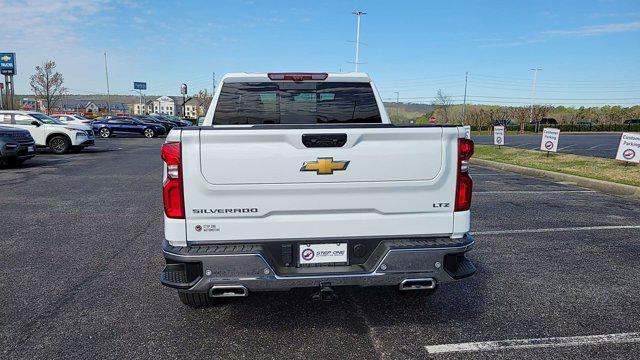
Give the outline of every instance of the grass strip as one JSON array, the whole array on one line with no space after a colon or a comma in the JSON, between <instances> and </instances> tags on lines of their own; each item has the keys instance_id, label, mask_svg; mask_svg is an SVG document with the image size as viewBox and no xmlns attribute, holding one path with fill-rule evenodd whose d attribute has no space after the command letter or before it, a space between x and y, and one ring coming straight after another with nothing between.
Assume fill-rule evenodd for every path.
<instances>
[{"instance_id":1,"label":"grass strip","mask_svg":"<svg viewBox=\"0 0 640 360\"><path fill-rule=\"evenodd\" d=\"M481 159L527 167L607 181L635 186L640 186L640 166L631 163L625 166L624 162L610 159L569 154L553 153L547 156L547 152L506 147L500 147L489 145L476 145L474 157Z\"/></svg>"}]
</instances>

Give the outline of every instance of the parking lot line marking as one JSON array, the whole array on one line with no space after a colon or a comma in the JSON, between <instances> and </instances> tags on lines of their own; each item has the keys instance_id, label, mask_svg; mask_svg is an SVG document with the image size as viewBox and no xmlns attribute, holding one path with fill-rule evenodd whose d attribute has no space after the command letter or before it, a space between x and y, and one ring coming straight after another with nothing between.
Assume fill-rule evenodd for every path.
<instances>
[{"instance_id":1,"label":"parking lot line marking","mask_svg":"<svg viewBox=\"0 0 640 360\"><path fill-rule=\"evenodd\" d=\"M471 352L490 351L518 349L544 348L589 345L616 344L627 343L635 343L640 342L640 333L636 332L634 333L621 333L597 335L562 337L535 338L527 339L508 340L449 344L425 346L425 349L431 354L449 353L458 352Z\"/></svg>"},{"instance_id":2,"label":"parking lot line marking","mask_svg":"<svg viewBox=\"0 0 640 360\"><path fill-rule=\"evenodd\" d=\"M472 232L473 235L497 235L508 234L531 233L560 232L577 231L585 231L604 230L627 229L640 229L640 225L618 225L616 226L593 226L577 227L555 228L529 229L501 230L493 230Z\"/></svg>"},{"instance_id":3,"label":"parking lot line marking","mask_svg":"<svg viewBox=\"0 0 640 360\"><path fill-rule=\"evenodd\" d=\"M558 193L593 193L597 191L591 190L533 190L529 191L523 190L505 190L503 191L478 191L474 192L474 195L479 194L523 194L528 193L535 194Z\"/></svg>"},{"instance_id":4,"label":"parking lot line marking","mask_svg":"<svg viewBox=\"0 0 640 360\"><path fill-rule=\"evenodd\" d=\"M601 144L597 144L599 145L595 145L587 149L588 150L593 150L603 145Z\"/></svg>"},{"instance_id":5,"label":"parking lot line marking","mask_svg":"<svg viewBox=\"0 0 640 360\"><path fill-rule=\"evenodd\" d=\"M558 149L561 150L562 150L570 148L576 146L576 144L572 144L561 148Z\"/></svg>"},{"instance_id":6,"label":"parking lot line marking","mask_svg":"<svg viewBox=\"0 0 640 360\"><path fill-rule=\"evenodd\" d=\"M520 174L512 173L473 173L472 171L471 175L475 177L476 176L505 176L514 175L518 175Z\"/></svg>"}]
</instances>

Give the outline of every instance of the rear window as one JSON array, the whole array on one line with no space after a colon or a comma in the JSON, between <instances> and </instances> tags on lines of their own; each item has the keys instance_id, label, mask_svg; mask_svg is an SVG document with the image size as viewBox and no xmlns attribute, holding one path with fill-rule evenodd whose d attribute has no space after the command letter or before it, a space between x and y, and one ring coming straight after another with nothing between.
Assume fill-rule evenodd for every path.
<instances>
[{"instance_id":1,"label":"rear window","mask_svg":"<svg viewBox=\"0 0 640 360\"><path fill-rule=\"evenodd\" d=\"M382 123L381 117L370 83L326 82L265 82L263 83L224 83L217 104L214 116L213 123L220 125L249 124L311 124L334 123Z\"/></svg>"}]
</instances>

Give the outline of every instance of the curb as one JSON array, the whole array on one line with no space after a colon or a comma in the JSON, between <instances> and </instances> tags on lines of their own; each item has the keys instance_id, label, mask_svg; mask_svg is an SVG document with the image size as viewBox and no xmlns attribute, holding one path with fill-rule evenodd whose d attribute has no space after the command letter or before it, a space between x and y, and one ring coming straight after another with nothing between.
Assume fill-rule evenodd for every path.
<instances>
[{"instance_id":1,"label":"curb","mask_svg":"<svg viewBox=\"0 0 640 360\"><path fill-rule=\"evenodd\" d=\"M512 172L521 174L550 180L558 182L570 182L582 187L588 188L605 193L620 196L635 198L640 200L640 187L610 182L594 179L544 170L537 169L515 165L480 159L472 158L471 165L478 165L495 169Z\"/></svg>"}]
</instances>

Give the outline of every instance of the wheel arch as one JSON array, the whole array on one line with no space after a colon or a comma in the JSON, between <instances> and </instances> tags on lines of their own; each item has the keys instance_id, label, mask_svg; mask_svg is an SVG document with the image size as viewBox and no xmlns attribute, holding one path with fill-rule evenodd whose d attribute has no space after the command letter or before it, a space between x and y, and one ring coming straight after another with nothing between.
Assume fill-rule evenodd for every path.
<instances>
[{"instance_id":1,"label":"wheel arch","mask_svg":"<svg viewBox=\"0 0 640 360\"><path fill-rule=\"evenodd\" d=\"M48 134L46 138L45 145L48 146L49 144L50 139L55 136L62 136L66 138L69 142L70 147L71 146L73 145L73 141L71 139L67 134L60 132L53 132L55 133Z\"/></svg>"}]
</instances>

